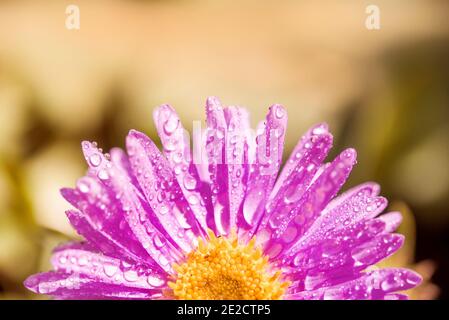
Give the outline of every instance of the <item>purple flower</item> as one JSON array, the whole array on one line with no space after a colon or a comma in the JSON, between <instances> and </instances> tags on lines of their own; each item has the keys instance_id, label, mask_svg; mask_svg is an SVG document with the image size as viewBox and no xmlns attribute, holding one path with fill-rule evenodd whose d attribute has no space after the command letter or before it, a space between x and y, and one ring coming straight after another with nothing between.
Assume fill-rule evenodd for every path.
<instances>
[{"instance_id":1,"label":"purple flower","mask_svg":"<svg viewBox=\"0 0 449 320\"><path fill-rule=\"evenodd\" d=\"M119 148L104 155L95 143L83 142L82 148L89 167L87 175L78 180L75 189L61 189L62 196L77 209L67 211L68 219L86 242L66 244L56 248L51 261L55 271L33 275L25 281L25 286L33 292L50 295L60 299L353 299L403 299L408 297L401 292L418 285L422 278L411 270L397 268L379 269L374 264L398 251L404 240L403 236L393 233L401 221L401 215L395 211L378 216L386 208L387 200L379 195L379 185L368 182L336 196L356 162L356 152L352 149L345 150L329 163L323 162L332 145L332 136L324 123L309 130L299 142L278 176L281 164L287 116L281 105L272 106L263 125L254 134L249 128L247 111L238 107L223 108L217 98L208 98L207 103L207 128L194 134L193 153L189 145L190 140L173 109L165 104L154 112L155 123L164 148L164 156L149 138L142 133L132 130L126 140L127 154Z\"/></svg>"}]
</instances>

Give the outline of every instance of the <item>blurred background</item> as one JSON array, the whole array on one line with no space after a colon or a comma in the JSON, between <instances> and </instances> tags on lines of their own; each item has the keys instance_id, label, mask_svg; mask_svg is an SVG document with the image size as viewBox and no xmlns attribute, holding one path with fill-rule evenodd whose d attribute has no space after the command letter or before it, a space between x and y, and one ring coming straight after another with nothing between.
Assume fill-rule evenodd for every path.
<instances>
[{"instance_id":1,"label":"blurred background","mask_svg":"<svg viewBox=\"0 0 449 320\"><path fill-rule=\"evenodd\" d=\"M254 125L263 118L270 104L281 103L288 109L289 117L285 155L290 152L302 133L313 124L324 121L329 123L335 136L334 156L343 147L353 146L358 150L359 162L345 188L367 180L378 181L382 186L382 193L390 199L390 208L401 210L405 217L401 231L409 237L401 252L382 264L416 268L428 280L411 294L414 299L449 298L449 30L449 2L433 0L317 1L199 1L133 1L118 0L100 1L0 0L0 299L22 299L41 298L26 292L21 283L30 274L50 268L48 260L53 246L76 236L66 220L64 212L69 206L58 193L61 186L74 186L76 180L86 169L80 149L81 139L96 140L105 149L123 145L126 133L131 128L143 130L158 142L152 120L152 108L163 103L170 103L178 110L186 127L191 130L193 120L202 119L206 96L216 95L226 104L238 104L249 108ZM365 27L366 7L374 3L380 10L380 30L369 30ZM76 4L80 11L80 30L66 29L66 6Z\"/></svg>"}]
</instances>

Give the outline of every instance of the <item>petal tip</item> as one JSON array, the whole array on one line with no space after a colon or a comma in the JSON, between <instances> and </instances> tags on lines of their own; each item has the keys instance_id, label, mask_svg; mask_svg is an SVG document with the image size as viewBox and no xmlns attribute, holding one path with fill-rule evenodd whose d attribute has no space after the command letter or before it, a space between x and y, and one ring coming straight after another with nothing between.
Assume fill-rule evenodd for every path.
<instances>
[{"instance_id":1,"label":"petal tip","mask_svg":"<svg viewBox=\"0 0 449 320\"><path fill-rule=\"evenodd\" d=\"M38 286L39 288L39 280L37 275L30 275L23 283L24 287L29 290L35 293L39 293Z\"/></svg>"},{"instance_id":2,"label":"petal tip","mask_svg":"<svg viewBox=\"0 0 449 320\"><path fill-rule=\"evenodd\" d=\"M356 163L357 155L357 153L355 149L353 148L348 148L342 152L342 157L348 162L352 163Z\"/></svg>"}]
</instances>

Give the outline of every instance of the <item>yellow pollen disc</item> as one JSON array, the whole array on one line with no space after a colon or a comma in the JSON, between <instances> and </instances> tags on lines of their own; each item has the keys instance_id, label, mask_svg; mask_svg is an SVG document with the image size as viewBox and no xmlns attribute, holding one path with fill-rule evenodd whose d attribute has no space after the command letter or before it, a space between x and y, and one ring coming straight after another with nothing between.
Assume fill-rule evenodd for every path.
<instances>
[{"instance_id":1,"label":"yellow pollen disc","mask_svg":"<svg viewBox=\"0 0 449 320\"><path fill-rule=\"evenodd\" d=\"M179 299L188 300L194 299L203 300L267 300L280 299L290 283L280 280L280 271L275 273L269 272L270 268L267 257L264 257L261 250L254 247L255 241L254 237L247 246L239 245L234 234L231 238L220 237L216 238L211 230L209 236L210 240L206 243L200 239L198 248L190 253L184 263L173 266L176 272L175 281L169 283L175 297Z\"/></svg>"}]
</instances>

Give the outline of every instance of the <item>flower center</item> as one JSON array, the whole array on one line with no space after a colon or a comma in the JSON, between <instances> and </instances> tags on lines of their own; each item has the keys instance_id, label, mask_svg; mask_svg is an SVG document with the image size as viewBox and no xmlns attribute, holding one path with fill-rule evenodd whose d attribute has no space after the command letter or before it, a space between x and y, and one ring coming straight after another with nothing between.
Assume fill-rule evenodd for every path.
<instances>
[{"instance_id":1,"label":"flower center","mask_svg":"<svg viewBox=\"0 0 449 320\"><path fill-rule=\"evenodd\" d=\"M271 273L268 257L264 257L261 250L254 247L255 237L245 246L239 245L236 236L216 238L212 231L208 231L210 239L207 243L200 239L198 248L190 253L184 263L174 266L176 273L176 281L169 283L175 297L179 299L188 300L192 299L205 300L263 300L280 299L289 283L280 280L281 271Z\"/></svg>"}]
</instances>

